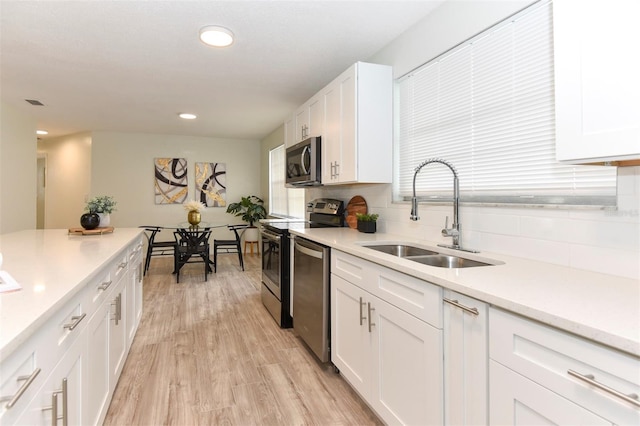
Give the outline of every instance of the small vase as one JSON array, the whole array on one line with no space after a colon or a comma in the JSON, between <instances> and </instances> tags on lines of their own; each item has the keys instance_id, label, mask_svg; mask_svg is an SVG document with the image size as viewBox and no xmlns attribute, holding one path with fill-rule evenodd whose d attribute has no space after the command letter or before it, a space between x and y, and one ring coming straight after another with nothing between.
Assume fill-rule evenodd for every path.
<instances>
[{"instance_id":1,"label":"small vase","mask_svg":"<svg viewBox=\"0 0 640 426\"><path fill-rule=\"evenodd\" d=\"M197 226L201 221L201 214L197 211L193 210L188 212L188 222L193 226Z\"/></svg>"},{"instance_id":2,"label":"small vase","mask_svg":"<svg viewBox=\"0 0 640 426\"><path fill-rule=\"evenodd\" d=\"M99 227L106 227L110 226L110 214L108 213L97 213L97 214L99 217Z\"/></svg>"},{"instance_id":3,"label":"small vase","mask_svg":"<svg viewBox=\"0 0 640 426\"><path fill-rule=\"evenodd\" d=\"M91 230L97 228L100 222L100 219L98 215L94 213L86 213L82 215L80 219L80 223L83 228L87 230Z\"/></svg>"},{"instance_id":4,"label":"small vase","mask_svg":"<svg viewBox=\"0 0 640 426\"><path fill-rule=\"evenodd\" d=\"M358 231L365 233L375 233L377 228L376 223L378 222L372 221L365 222L363 221L357 221L357 227Z\"/></svg>"}]
</instances>

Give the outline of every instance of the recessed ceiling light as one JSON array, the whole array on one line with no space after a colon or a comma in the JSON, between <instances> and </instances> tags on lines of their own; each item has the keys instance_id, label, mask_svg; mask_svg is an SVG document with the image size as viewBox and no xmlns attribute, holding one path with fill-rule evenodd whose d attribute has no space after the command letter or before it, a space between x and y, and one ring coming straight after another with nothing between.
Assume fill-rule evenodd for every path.
<instances>
[{"instance_id":1,"label":"recessed ceiling light","mask_svg":"<svg viewBox=\"0 0 640 426\"><path fill-rule=\"evenodd\" d=\"M198 117L194 114L188 113L180 113L179 116L180 118L190 120L196 119Z\"/></svg>"},{"instance_id":2,"label":"recessed ceiling light","mask_svg":"<svg viewBox=\"0 0 640 426\"><path fill-rule=\"evenodd\" d=\"M47 135L48 133L48 131L44 130L37 130L36 133L38 135Z\"/></svg>"},{"instance_id":3,"label":"recessed ceiling light","mask_svg":"<svg viewBox=\"0 0 640 426\"><path fill-rule=\"evenodd\" d=\"M202 42L208 45L216 47L226 47L232 44L234 40L232 32L226 28L218 26L206 26L200 30L200 38Z\"/></svg>"}]
</instances>

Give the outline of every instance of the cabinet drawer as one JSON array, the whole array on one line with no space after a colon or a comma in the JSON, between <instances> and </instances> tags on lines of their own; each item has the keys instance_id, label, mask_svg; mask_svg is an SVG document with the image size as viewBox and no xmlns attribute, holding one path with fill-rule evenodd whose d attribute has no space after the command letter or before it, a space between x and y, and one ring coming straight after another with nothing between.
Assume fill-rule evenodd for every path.
<instances>
[{"instance_id":1,"label":"cabinet drawer","mask_svg":"<svg viewBox=\"0 0 640 426\"><path fill-rule=\"evenodd\" d=\"M15 420L28 405L29 401L36 395L38 390L42 385L49 372L43 366L39 359L44 349L39 339L32 338L0 365L0 424L12 424Z\"/></svg>"},{"instance_id":2,"label":"cabinet drawer","mask_svg":"<svg viewBox=\"0 0 640 426\"><path fill-rule=\"evenodd\" d=\"M600 345L548 326L493 308L490 311L490 358L527 377L548 389L614 423L621 424L640 424L640 407L615 394L615 392L625 395L640 395L640 359ZM594 382L588 383L583 377L591 377ZM582 379L572 374L582 375Z\"/></svg>"},{"instance_id":3,"label":"cabinet drawer","mask_svg":"<svg viewBox=\"0 0 640 426\"><path fill-rule=\"evenodd\" d=\"M438 286L385 267L333 249L331 271L335 274L365 290L377 296L383 300L426 322L437 328L442 329L442 289Z\"/></svg>"}]
</instances>

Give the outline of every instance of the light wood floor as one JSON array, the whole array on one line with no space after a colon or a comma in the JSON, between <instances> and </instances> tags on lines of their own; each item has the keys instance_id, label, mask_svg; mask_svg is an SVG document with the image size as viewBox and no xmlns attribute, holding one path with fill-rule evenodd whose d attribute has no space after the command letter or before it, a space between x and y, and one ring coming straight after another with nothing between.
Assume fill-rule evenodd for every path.
<instances>
[{"instance_id":1,"label":"light wood floor","mask_svg":"<svg viewBox=\"0 0 640 426\"><path fill-rule=\"evenodd\" d=\"M205 283L202 264L186 265L181 272L181 282L177 285L172 274L172 258L152 257L151 267L144 281L144 314L105 420L105 425L376 425L381 423L343 379L330 367L319 364L292 331L280 329L262 305L260 299L260 264L258 255L246 255L246 272L241 272L235 255L219 255L218 273L210 275Z\"/></svg>"}]
</instances>

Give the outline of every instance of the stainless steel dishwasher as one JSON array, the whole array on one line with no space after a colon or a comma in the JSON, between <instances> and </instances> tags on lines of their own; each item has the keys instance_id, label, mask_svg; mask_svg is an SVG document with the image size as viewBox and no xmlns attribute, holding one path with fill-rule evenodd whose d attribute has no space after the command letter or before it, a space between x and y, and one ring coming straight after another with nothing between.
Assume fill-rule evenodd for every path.
<instances>
[{"instance_id":1,"label":"stainless steel dishwasher","mask_svg":"<svg viewBox=\"0 0 640 426\"><path fill-rule=\"evenodd\" d=\"M329 288L330 248L296 236L294 240L294 256L293 317L293 327L295 331L322 362L329 362Z\"/></svg>"}]
</instances>

